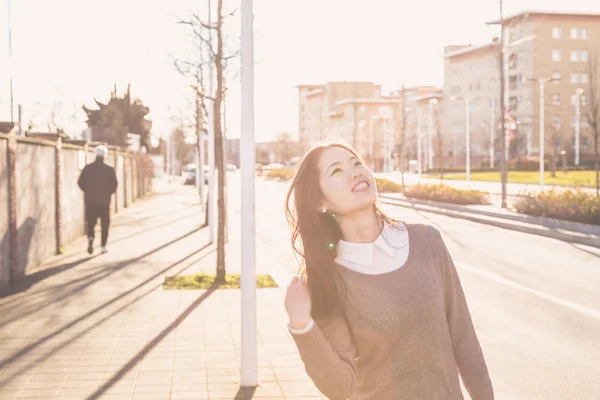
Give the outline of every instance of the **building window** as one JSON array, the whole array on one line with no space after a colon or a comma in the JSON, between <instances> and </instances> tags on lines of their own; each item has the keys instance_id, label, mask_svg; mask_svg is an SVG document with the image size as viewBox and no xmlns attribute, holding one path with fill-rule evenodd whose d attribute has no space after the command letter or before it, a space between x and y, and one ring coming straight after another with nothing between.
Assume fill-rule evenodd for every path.
<instances>
[{"instance_id":1,"label":"building window","mask_svg":"<svg viewBox=\"0 0 600 400\"><path fill-rule=\"evenodd\" d=\"M582 28L580 32L580 35L581 39L585 40L589 39L589 32L587 28Z\"/></svg>"},{"instance_id":2,"label":"building window","mask_svg":"<svg viewBox=\"0 0 600 400\"><path fill-rule=\"evenodd\" d=\"M582 72L580 79L580 83L585 84L589 83L588 82L588 73L584 72L583 74Z\"/></svg>"},{"instance_id":3,"label":"building window","mask_svg":"<svg viewBox=\"0 0 600 400\"><path fill-rule=\"evenodd\" d=\"M580 60L580 52L576 50L572 50L574 51L571 51L571 55L570 60L573 62L579 62Z\"/></svg>"},{"instance_id":4,"label":"building window","mask_svg":"<svg viewBox=\"0 0 600 400\"><path fill-rule=\"evenodd\" d=\"M509 89L512 90L516 90L517 88L517 76L510 76L509 79Z\"/></svg>"},{"instance_id":5,"label":"building window","mask_svg":"<svg viewBox=\"0 0 600 400\"><path fill-rule=\"evenodd\" d=\"M559 128L560 128L561 124L561 120L560 117L553 117L552 124L554 127Z\"/></svg>"},{"instance_id":6,"label":"building window","mask_svg":"<svg viewBox=\"0 0 600 400\"><path fill-rule=\"evenodd\" d=\"M573 115L571 123L572 127L575 127L577 119L577 118L578 117L574 116Z\"/></svg>"},{"instance_id":7,"label":"building window","mask_svg":"<svg viewBox=\"0 0 600 400\"><path fill-rule=\"evenodd\" d=\"M577 97L576 94L572 94L571 97L571 105L576 105L577 101Z\"/></svg>"},{"instance_id":8,"label":"building window","mask_svg":"<svg viewBox=\"0 0 600 400\"><path fill-rule=\"evenodd\" d=\"M553 105L556 106L560 106L560 93L557 93L553 94Z\"/></svg>"},{"instance_id":9,"label":"building window","mask_svg":"<svg viewBox=\"0 0 600 400\"><path fill-rule=\"evenodd\" d=\"M552 53L552 60L556 62L560 62L562 59L562 50L553 50Z\"/></svg>"},{"instance_id":10,"label":"building window","mask_svg":"<svg viewBox=\"0 0 600 400\"><path fill-rule=\"evenodd\" d=\"M580 100L582 105L587 105L588 103L588 98L586 94L581 94L580 96Z\"/></svg>"},{"instance_id":11,"label":"building window","mask_svg":"<svg viewBox=\"0 0 600 400\"><path fill-rule=\"evenodd\" d=\"M585 62L589 61L589 52L587 51L581 51L581 58L580 56L581 61Z\"/></svg>"},{"instance_id":12,"label":"building window","mask_svg":"<svg viewBox=\"0 0 600 400\"><path fill-rule=\"evenodd\" d=\"M562 32L561 28L555 27L552 30L552 35L553 39L561 39L562 33Z\"/></svg>"},{"instance_id":13,"label":"building window","mask_svg":"<svg viewBox=\"0 0 600 400\"><path fill-rule=\"evenodd\" d=\"M510 55L509 58L508 63L509 61L509 68L517 68L517 64L518 58L517 54L514 53Z\"/></svg>"},{"instance_id":14,"label":"building window","mask_svg":"<svg viewBox=\"0 0 600 400\"><path fill-rule=\"evenodd\" d=\"M570 33L571 39L578 39L578 29L576 28L571 28L571 32Z\"/></svg>"},{"instance_id":15,"label":"building window","mask_svg":"<svg viewBox=\"0 0 600 400\"><path fill-rule=\"evenodd\" d=\"M510 97L510 110L513 111L517 111L518 105L518 101L517 97L513 96L514 97Z\"/></svg>"},{"instance_id":16,"label":"building window","mask_svg":"<svg viewBox=\"0 0 600 400\"><path fill-rule=\"evenodd\" d=\"M562 80L562 76L561 72L553 72L552 76L552 80L556 82L557 83L561 81Z\"/></svg>"},{"instance_id":17,"label":"building window","mask_svg":"<svg viewBox=\"0 0 600 400\"><path fill-rule=\"evenodd\" d=\"M573 73L571 73L571 83L575 84L579 83L579 74L575 72Z\"/></svg>"}]
</instances>

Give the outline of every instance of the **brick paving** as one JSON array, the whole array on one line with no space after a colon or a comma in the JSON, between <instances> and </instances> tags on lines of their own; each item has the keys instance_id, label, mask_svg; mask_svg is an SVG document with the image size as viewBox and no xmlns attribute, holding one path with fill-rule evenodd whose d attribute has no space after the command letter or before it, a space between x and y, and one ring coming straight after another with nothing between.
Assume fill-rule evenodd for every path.
<instances>
[{"instance_id":1,"label":"brick paving","mask_svg":"<svg viewBox=\"0 0 600 400\"><path fill-rule=\"evenodd\" d=\"M84 237L66 248L66 253L50 260L0 297L0 399L320 399L325 399L306 375L291 338L285 328L283 293L280 289L258 289L258 327L259 387L252 389L240 389L240 337L241 295L239 290L193 291L163 291L161 286L164 276L214 270L214 245L208 245L208 229L200 227L203 217L193 190L177 182L163 187L162 192L114 215L109 242L109 253L88 256ZM226 255L234 260L239 258L238 240L230 240ZM240 267L233 262L231 273ZM236 236L233 228L229 235Z\"/></svg>"}]
</instances>

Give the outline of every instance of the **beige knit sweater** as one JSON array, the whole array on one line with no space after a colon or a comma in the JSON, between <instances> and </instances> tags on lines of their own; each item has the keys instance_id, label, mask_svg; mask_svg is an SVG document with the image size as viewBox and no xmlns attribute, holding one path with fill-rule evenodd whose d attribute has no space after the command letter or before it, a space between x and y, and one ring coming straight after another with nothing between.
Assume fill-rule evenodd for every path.
<instances>
[{"instance_id":1,"label":"beige knit sweater","mask_svg":"<svg viewBox=\"0 0 600 400\"><path fill-rule=\"evenodd\" d=\"M373 400L450 400L463 399L458 373L473 400L489 400L495 397L480 345L478 341L456 269L438 230L432 226L420 224L406 224L409 234L409 256L405 265L395 271L378 275L367 275L338 266L348 289L342 314L315 321L316 325L307 333L293 336L308 374L320 390L330 399Z\"/></svg>"}]
</instances>

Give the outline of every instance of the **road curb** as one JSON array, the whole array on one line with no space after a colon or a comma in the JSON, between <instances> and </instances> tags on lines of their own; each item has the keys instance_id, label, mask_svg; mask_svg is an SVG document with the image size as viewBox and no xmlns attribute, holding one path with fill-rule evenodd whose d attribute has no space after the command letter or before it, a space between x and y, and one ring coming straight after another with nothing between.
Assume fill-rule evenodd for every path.
<instances>
[{"instance_id":1,"label":"road curb","mask_svg":"<svg viewBox=\"0 0 600 400\"><path fill-rule=\"evenodd\" d=\"M380 196L382 203L413 209L417 211L433 213L454 218L458 218L511 230L552 238L572 243L575 243L600 248L600 236L583 233L569 232L556 228L552 228L530 222L522 221L518 221L498 215L493 216L488 213L483 212L479 213L471 210L461 210L438 207L420 203L414 200L408 201L387 196Z\"/></svg>"}]
</instances>

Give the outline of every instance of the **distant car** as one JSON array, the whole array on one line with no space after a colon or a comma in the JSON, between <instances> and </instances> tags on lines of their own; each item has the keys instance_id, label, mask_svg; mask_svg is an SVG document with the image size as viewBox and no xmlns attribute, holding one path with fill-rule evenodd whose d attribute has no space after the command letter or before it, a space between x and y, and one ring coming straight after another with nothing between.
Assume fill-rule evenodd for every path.
<instances>
[{"instance_id":1,"label":"distant car","mask_svg":"<svg viewBox=\"0 0 600 400\"><path fill-rule=\"evenodd\" d=\"M196 167L191 165L188 165L188 169L185 173L185 180L184 184L187 185L195 185L196 183ZM207 166L204 166L204 183L208 185L208 182L209 170Z\"/></svg>"},{"instance_id":2,"label":"distant car","mask_svg":"<svg viewBox=\"0 0 600 400\"><path fill-rule=\"evenodd\" d=\"M227 170L230 171L236 171L237 169L236 165L232 164L227 164Z\"/></svg>"}]
</instances>

